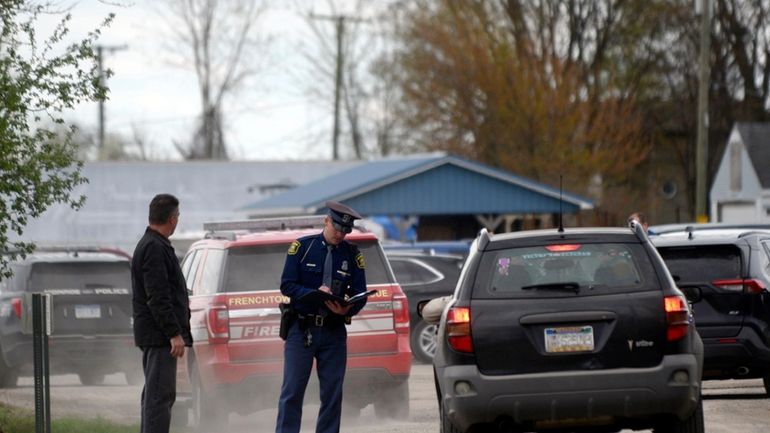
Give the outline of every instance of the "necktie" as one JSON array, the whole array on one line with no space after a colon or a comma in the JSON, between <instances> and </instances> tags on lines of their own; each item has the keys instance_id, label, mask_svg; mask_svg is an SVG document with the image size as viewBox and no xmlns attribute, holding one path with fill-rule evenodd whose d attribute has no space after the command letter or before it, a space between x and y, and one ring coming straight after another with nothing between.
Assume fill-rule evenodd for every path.
<instances>
[{"instance_id":1,"label":"necktie","mask_svg":"<svg viewBox=\"0 0 770 433\"><path fill-rule=\"evenodd\" d=\"M333 245L327 245L327 252L324 263L323 274L323 278L322 283L327 287L332 288L332 251Z\"/></svg>"}]
</instances>

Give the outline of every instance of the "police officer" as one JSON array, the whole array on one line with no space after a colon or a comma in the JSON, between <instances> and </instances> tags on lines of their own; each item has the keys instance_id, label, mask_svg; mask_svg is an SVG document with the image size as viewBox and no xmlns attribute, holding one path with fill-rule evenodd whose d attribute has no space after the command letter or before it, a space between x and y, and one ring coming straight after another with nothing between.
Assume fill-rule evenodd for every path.
<instances>
[{"instance_id":1,"label":"police officer","mask_svg":"<svg viewBox=\"0 0 770 433\"><path fill-rule=\"evenodd\" d=\"M324 220L324 228L320 234L308 236L295 240L289 247L282 276L281 292L291 299L291 305L298 318L289 330L284 349L284 372L275 433L296 433L300 431L304 395L315 359L320 388L321 404L316 426L316 433L339 433L340 425L343 383L347 357L347 332L345 324L364 307L365 300L348 306L328 300L321 304L309 301L308 293L318 290L344 297L364 292L366 288L364 257L356 246L344 240L345 236L352 231L354 220L362 217L354 210L338 202L327 201L328 213Z\"/></svg>"}]
</instances>

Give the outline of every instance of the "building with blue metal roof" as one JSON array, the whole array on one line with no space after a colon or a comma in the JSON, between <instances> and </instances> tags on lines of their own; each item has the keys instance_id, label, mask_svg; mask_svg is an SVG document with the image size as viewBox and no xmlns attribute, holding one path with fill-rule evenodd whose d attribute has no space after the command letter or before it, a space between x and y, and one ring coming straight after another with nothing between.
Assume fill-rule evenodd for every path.
<instances>
[{"instance_id":1,"label":"building with blue metal roof","mask_svg":"<svg viewBox=\"0 0 770 433\"><path fill-rule=\"evenodd\" d=\"M554 214L574 214L593 207L591 200L569 193L561 193L558 189L476 162L443 153L379 159L352 167L245 206L242 211L251 217L314 214L325 212L324 203L328 200L342 201L366 216L386 215L392 217L401 224L408 225L419 219L419 239L445 239L473 237L481 226L493 230L505 223L504 231L510 230L516 216L537 214L550 217Z\"/></svg>"}]
</instances>

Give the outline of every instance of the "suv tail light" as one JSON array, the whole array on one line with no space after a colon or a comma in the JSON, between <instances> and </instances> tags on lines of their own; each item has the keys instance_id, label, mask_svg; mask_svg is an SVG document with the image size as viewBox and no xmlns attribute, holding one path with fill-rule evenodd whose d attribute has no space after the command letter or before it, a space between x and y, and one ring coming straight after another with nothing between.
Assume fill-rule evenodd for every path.
<instances>
[{"instance_id":1,"label":"suv tail light","mask_svg":"<svg viewBox=\"0 0 770 433\"><path fill-rule=\"evenodd\" d=\"M672 342L682 339L687 334L689 327L689 309L685 298L678 295L664 297L664 302L667 324L667 341Z\"/></svg>"},{"instance_id":2,"label":"suv tail light","mask_svg":"<svg viewBox=\"0 0 770 433\"><path fill-rule=\"evenodd\" d=\"M745 287L746 292L750 294L761 294L766 288L762 281L755 279L727 279L725 280L717 280L712 282L712 284L725 290L739 292L743 292Z\"/></svg>"},{"instance_id":3,"label":"suv tail light","mask_svg":"<svg viewBox=\"0 0 770 433\"><path fill-rule=\"evenodd\" d=\"M551 252L569 252L576 251L580 249L582 245L580 244L561 244L557 245L549 245L544 247Z\"/></svg>"},{"instance_id":4,"label":"suv tail light","mask_svg":"<svg viewBox=\"0 0 770 433\"><path fill-rule=\"evenodd\" d=\"M447 339L450 347L459 352L468 353L473 353L473 345L471 337L470 318L470 307L453 307L448 310L446 323L447 329Z\"/></svg>"},{"instance_id":5,"label":"suv tail light","mask_svg":"<svg viewBox=\"0 0 770 433\"><path fill-rule=\"evenodd\" d=\"M409 315L408 302L406 296L401 293L394 295L392 299L393 314L394 320L394 327L397 333L409 333Z\"/></svg>"},{"instance_id":6,"label":"suv tail light","mask_svg":"<svg viewBox=\"0 0 770 433\"><path fill-rule=\"evenodd\" d=\"M20 298L12 298L11 300L11 304L13 311L17 318L21 319L22 313L22 299Z\"/></svg>"},{"instance_id":7,"label":"suv tail light","mask_svg":"<svg viewBox=\"0 0 770 433\"><path fill-rule=\"evenodd\" d=\"M229 339L229 312L226 306L213 306L208 310L207 319L207 325L210 344L217 344L226 343Z\"/></svg>"}]
</instances>

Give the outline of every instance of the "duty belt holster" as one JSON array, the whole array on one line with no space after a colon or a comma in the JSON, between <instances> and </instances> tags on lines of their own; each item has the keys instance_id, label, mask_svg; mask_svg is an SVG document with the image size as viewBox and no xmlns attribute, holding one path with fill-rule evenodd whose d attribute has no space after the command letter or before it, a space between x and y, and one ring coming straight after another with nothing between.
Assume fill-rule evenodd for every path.
<instances>
[{"instance_id":1,"label":"duty belt holster","mask_svg":"<svg viewBox=\"0 0 770 433\"><path fill-rule=\"evenodd\" d=\"M297 314L296 314L290 304L286 303L279 303L280 317L279 335L282 340L286 340L288 336L289 330L297 318Z\"/></svg>"}]
</instances>

